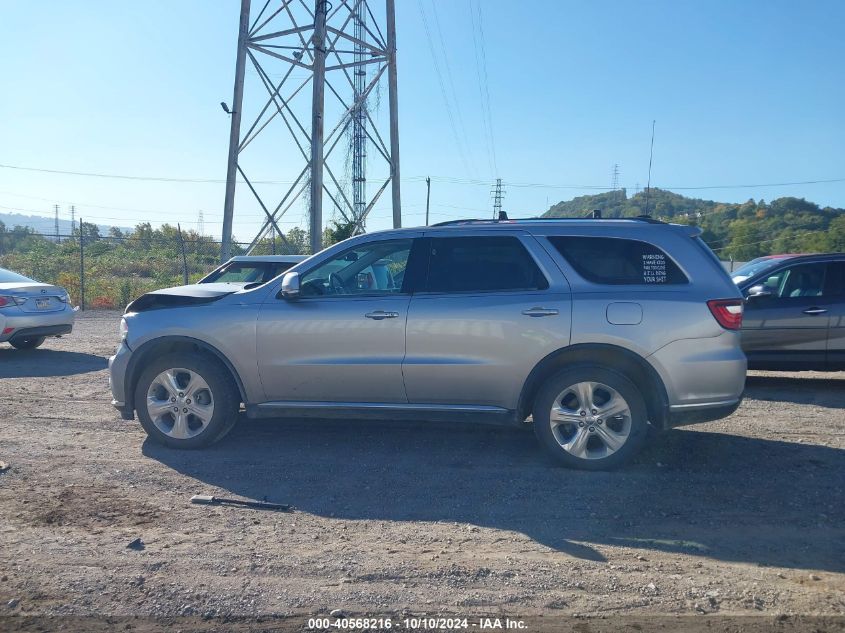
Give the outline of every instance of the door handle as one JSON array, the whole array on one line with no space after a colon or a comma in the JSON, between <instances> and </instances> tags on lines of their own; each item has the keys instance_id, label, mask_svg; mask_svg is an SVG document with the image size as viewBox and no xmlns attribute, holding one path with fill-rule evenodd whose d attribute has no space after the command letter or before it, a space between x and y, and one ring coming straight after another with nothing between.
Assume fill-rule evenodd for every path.
<instances>
[{"instance_id":1,"label":"door handle","mask_svg":"<svg viewBox=\"0 0 845 633\"><path fill-rule=\"evenodd\" d=\"M367 318L375 320L380 320L392 318L398 318L399 314L398 312L378 310L373 312L366 313L364 316Z\"/></svg>"},{"instance_id":2,"label":"door handle","mask_svg":"<svg viewBox=\"0 0 845 633\"><path fill-rule=\"evenodd\" d=\"M804 314L811 315L818 315L823 314L827 312L827 309L820 308L816 307L812 307L807 309L803 311Z\"/></svg>"},{"instance_id":3,"label":"door handle","mask_svg":"<svg viewBox=\"0 0 845 633\"><path fill-rule=\"evenodd\" d=\"M559 311L556 309L550 309L539 307L535 307L521 311L523 312L521 313L526 316L535 317L553 316L559 314Z\"/></svg>"}]
</instances>

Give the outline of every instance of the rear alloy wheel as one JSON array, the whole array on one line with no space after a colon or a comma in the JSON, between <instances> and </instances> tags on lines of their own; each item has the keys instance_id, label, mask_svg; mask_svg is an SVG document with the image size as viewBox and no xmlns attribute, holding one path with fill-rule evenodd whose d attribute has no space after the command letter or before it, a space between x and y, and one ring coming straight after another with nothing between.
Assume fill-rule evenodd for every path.
<instances>
[{"instance_id":1,"label":"rear alloy wheel","mask_svg":"<svg viewBox=\"0 0 845 633\"><path fill-rule=\"evenodd\" d=\"M642 397L635 385L623 375L601 367L581 367L562 371L546 381L536 399L533 415L535 434L551 455L563 464L571 467L593 470L616 468L629 460L641 449L647 434L647 415Z\"/></svg>"},{"instance_id":2,"label":"rear alloy wheel","mask_svg":"<svg viewBox=\"0 0 845 633\"><path fill-rule=\"evenodd\" d=\"M189 354L174 354L158 359L143 371L136 386L135 405L142 425L151 438L165 445L176 448L200 448L211 444L224 436L231 428L237 419L239 398L227 371L216 362L204 356Z\"/></svg>"},{"instance_id":3,"label":"rear alloy wheel","mask_svg":"<svg viewBox=\"0 0 845 633\"><path fill-rule=\"evenodd\" d=\"M22 350L30 349L34 349L40 346L46 341L46 337L41 337L19 338L13 341L9 341L14 348Z\"/></svg>"}]
</instances>

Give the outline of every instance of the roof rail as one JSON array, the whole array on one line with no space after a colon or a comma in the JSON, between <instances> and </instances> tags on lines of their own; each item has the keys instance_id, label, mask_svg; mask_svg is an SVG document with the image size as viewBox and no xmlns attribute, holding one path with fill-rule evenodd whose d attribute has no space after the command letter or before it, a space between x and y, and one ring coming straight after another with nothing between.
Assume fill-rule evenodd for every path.
<instances>
[{"instance_id":1,"label":"roof rail","mask_svg":"<svg viewBox=\"0 0 845 633\"><path fill-rule=\"evenodd\" d=\"M545 217L523 218L514 218L506 220L486 219L469 218L452 220L440 222L430 225L432 227L437 227L452 226L470 224L508 224L520 222L570 221L598 220L601 221L624 220L635 221L653 224L664 224L666 223L647 215L640 215L631 217Z\"/></svg>"}]
</instances>

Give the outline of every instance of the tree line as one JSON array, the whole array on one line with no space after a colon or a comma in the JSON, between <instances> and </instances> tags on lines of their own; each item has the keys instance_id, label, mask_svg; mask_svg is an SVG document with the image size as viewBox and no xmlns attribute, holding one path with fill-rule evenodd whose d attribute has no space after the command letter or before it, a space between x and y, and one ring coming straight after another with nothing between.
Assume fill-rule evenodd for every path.
<instances>
[{"instance_id":1,"label":"tree line","mask_svg":"<svg viewBox=\"0 0 845 633\"><path fill-rule=\"evenodd\" d=\"M697 225L702 229L702 238L725 260L746 261L762 255L797 252L845 252L845 209L820 206L803 198L781 197L769 202L751 199L743 203L723 203L687 197L676 193L657 188L628 197L625 188L596 195L582 196L553 205L543 217L578 217L597 209L602 211L604 217L632 217L645 214L664 221Z\"/></svg>"}]
</instances>

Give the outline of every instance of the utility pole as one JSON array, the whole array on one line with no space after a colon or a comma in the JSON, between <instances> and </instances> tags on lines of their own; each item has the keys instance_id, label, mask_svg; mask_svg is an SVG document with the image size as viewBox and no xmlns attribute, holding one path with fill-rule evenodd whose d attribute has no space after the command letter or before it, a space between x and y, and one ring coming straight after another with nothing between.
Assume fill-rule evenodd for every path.
<instances>
[{"instance_id":1,"label":"utility pole","mask_svg":"<svg viewBox=\"0 0 845 633\"><path fill-rule=\"evenodd\" d=\"M430 196L431 182L430 177L426 177L427 192L426 201L426 208L425 225L428 226L429 224L429 216L430 200Z\"/></svg>"},{"instance_id":2,"label":"utility pole","mask_svg":"<svg viewBox=\"0 0 845 633\"><path fill-rule=\"evenodd\" d=\"M177 233L180 245L181 257L182 262L183 284L188 286L188 269L187 264L185 244L181 230L181 227L179 223L177 223Z\"/></svg>"},{"instance_id":3,"label":"utility pole","mask_svg":"<svg viewBox=\"0 0 845 633\"><path fill-rule=\"evenodd\" d=\"M59 228L59 205L55 203L54 207L55 219L54 227L56 239L56 243L60 243Z\"/></svg>"},{"instance_id":4,"label":"utility pole","mask_svg":"<svg viewBox=\"0 0 845 633\"><path fill-rule=\"evenodd\" d=\"M79 240L80 262L80 308L83 312L85 309L85 279L84 256L84 239L82 227L83 227L83 222L80 216L80 231Z\"/></svg>"},{"instance_id":5,"label":"utility pole","mask_svg":"<svg viewBox=\"0 0 845 633\"><path fill-rule=\"evenodd\" d=\"M312 40L314 52L313 71L311 152L310 213L310 222L311 234L310 239L311 253L315 254L322 249L322 208L324 153L324 111L326 50L325 45L327 7L327 0L316 0L314 31Z\"/></svg>"},{"instance_id":6,"label":"utility pole","mask_svg":"<svg viewBox=\"0 0 845 633\"><path fill-rule=\"evenodd\" d=\"M493 219L499 219L502 211L502 201L505 194L502 188L502 179L498 177L491 193L493 200Z\"/></svg>"},{"instance_id":7,"label":"utility pole","mask_svg":"<svg viewBox=\"0 0 845 633\"><path fill-rule=\"evenodd\" d=\"M651 140L650 149L650 155L648 173L648 178L645 197L645 215L648 215L649 207L650 183L651 177L652 163L653 153L654 135L656 120L653 120Z\"/></svg>"},{"instance_id":8,"label":"utility pole","mask_svg":"<svg viewBox=\"0 0 845 633\"><path fill-rule=\"evenodd\" d=\"M248 35L251 0L241 0L241 4L233 97L231 113L230 134L224 207L221 253L221 263L226 262L231 256L231 247L235 192L235 187L238 168L238 156L240 149L240 136L241 114L243 100L245 68L247 51L246 44Z\"/></svg>"},{"instance_id":9,"label":"utility pole","mask_svg":"<svg viewBox=\"0 0 845 633\"><path fill-rule=\"evenodd\" d=\"M391 153L391 173L393 220L393 227L398 228L402 227L401 213L400 174L398 124L398 90L397 81L395 9L394 0L386 0L387 28L387 50L389 97Z\"/></svg>"}]
</instances>

